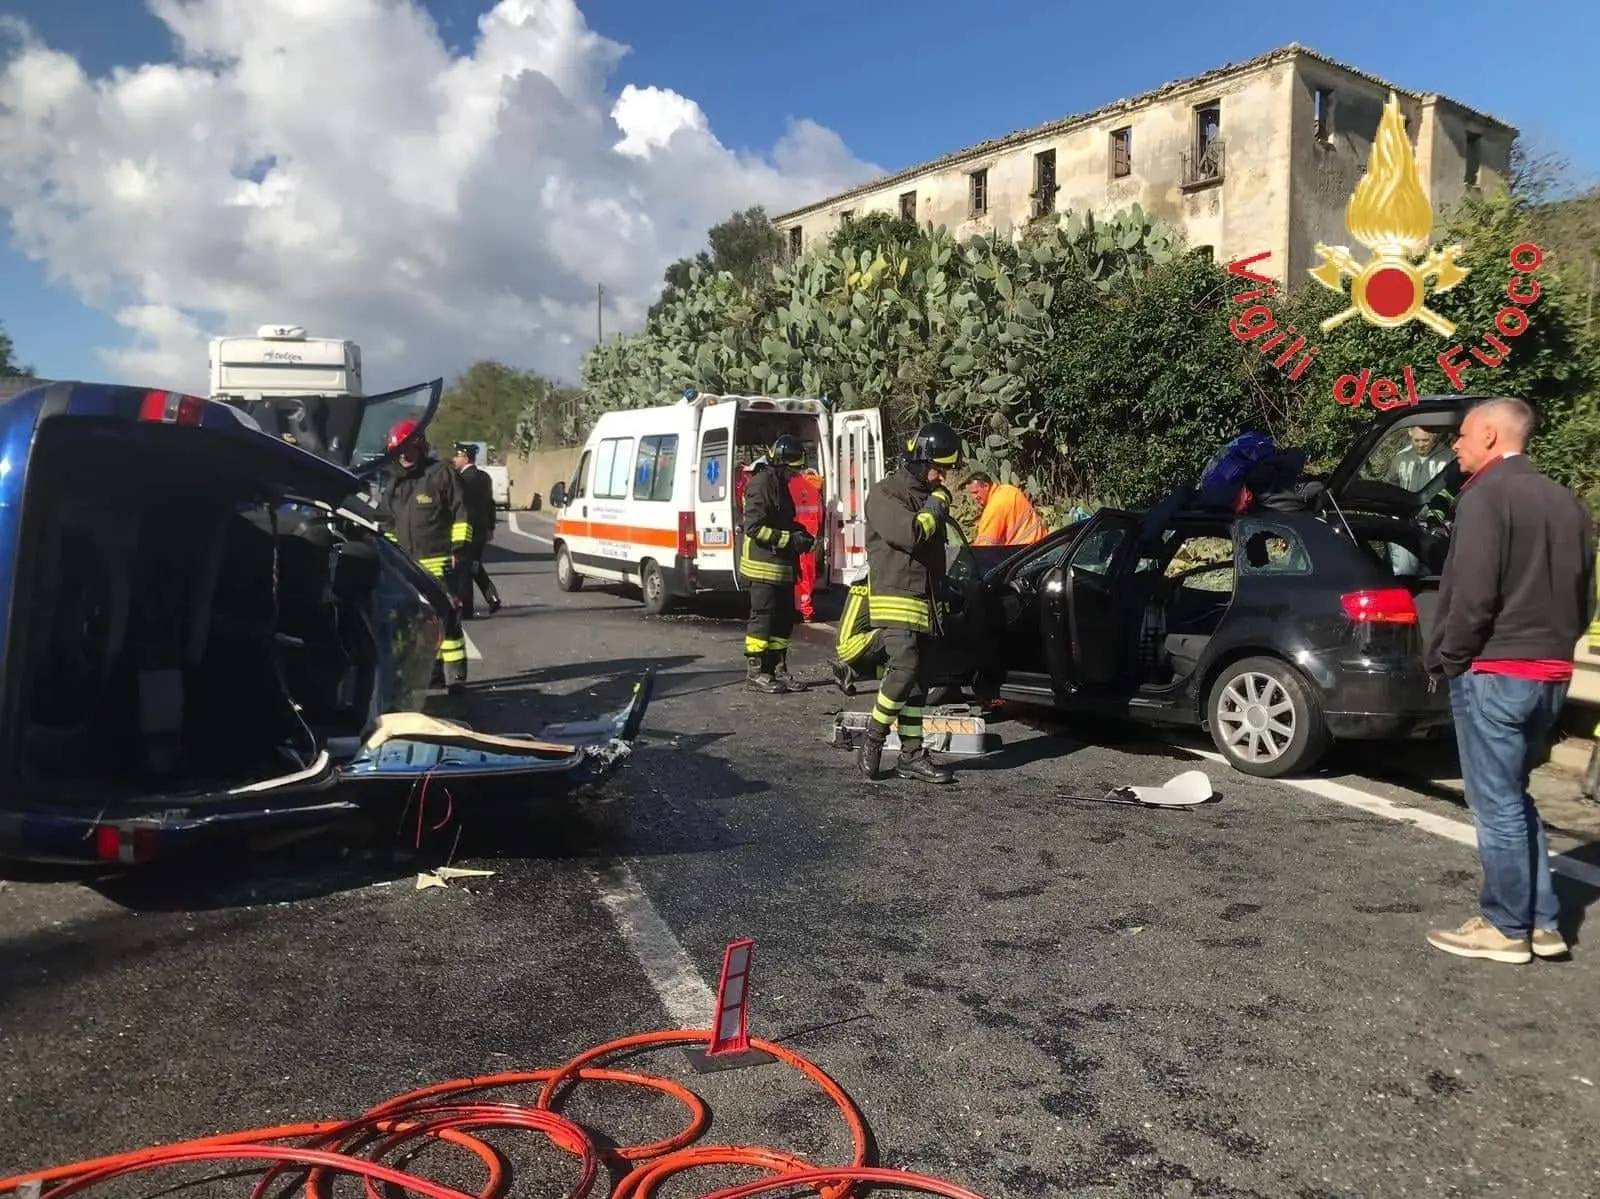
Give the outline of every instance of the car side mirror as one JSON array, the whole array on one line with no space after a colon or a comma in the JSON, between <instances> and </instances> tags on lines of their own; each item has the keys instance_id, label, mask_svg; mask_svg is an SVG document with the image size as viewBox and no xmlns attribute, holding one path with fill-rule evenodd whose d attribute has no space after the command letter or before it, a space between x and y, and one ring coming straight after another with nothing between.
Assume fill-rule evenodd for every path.
<instances>
[{"instance_id":1,"label":"car side mirror","mask_svg":"<svg viewBox=\"0 0 1600 1199\"><path fill-rule=\"evenodd\" d=\"M557 481L551 488L549 499L551 506L557 508L564 508L567 503L567 490L565 484Z\"/></svg>"}]
</instances>

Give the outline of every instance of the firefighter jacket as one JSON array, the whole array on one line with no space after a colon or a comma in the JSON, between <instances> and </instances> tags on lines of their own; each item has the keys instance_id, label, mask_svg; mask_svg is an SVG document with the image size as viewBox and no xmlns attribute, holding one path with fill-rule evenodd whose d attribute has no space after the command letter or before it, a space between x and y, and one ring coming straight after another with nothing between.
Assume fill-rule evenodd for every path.
<instances>
[{"instance_id":1,"label":"firefighter jacket","mask_svg":"<svg viewBox=\"0 0 1600 1199\"><path fill-rule=\"evenodd\" d=\"M873 486L865 503L870 619L873 627L902 627L929 634L936 630L937 619L933 602L946 572L946 535L944 523L922 508L934 491L931 485L903 467Z\"/></svg>"},{"instance_id":2,"label":"firefighter jacket","mask_svg":"<svg viewBox=\"0 0 1600 1199\"><path fill-rule=\"evenodd\" d=\"M453 552L468 545L471 540L471 525L457 472L451 465L431 457L424 458L408 469L397 465L382 498L380 514L386 525L386 536L397 543L431 573L441 574Z\"/></svg>"},{"instance_id":3,"label":"firefighter jacket","mask_svg":"<svg viewBox=\"0 0 1600 1199\"><path fill-rule=\"evenodd\" d=\"M790 470L759 461L751 473L744 495L741 526L743 531L738 564L739 573L747 582L785 585L794 583L798 551L794 544L795 533L804 531L798 523L788 484Z\"/></svg>"},{"instance_id":4,"label":"firefighter jacket","mask_svg":"<svg viewBox=\"0 0 1600 1199\"><path fill-rule=\"evenodd\" d=\"M470 464L460 471L459 478L468 520L471 526L471 541L476 547L485 544L496 524L497 515L493 493L493 482L487 474L475 465Z\"/></svg>"}]
</instances>

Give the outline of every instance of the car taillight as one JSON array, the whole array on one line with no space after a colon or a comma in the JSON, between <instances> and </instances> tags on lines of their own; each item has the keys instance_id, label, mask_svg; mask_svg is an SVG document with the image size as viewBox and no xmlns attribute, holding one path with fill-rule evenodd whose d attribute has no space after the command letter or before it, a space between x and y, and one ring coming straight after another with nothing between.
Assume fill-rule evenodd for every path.
<instances>
[{"instance_id":1,"label":"car taillight","mask_svg":"<svg viewBox=\"0 0 1600 1199\"><path fill-rule=\"evenodd\" d=\"M697 543L696 524L696 514L691 511L681 511L678 515L677 540L677 554L682 558L691 559L695 556Z\"/></svg>"},{"instance_id":2,"label":"car taillight","mask_svg":"<svg viewBox=\"0 0 1600 1199\"><path fill-rule=\"evenodd\" d=\"M140 422L173 424L194 427L201 425L205 401L200 397L165 391L150 391L144 396L139 415Z\"/></svg>"},{"instance_id":3,"label":"car taillight","mask_svg":"<svg viewBox=\"0 0 1600 1199\"><path fill-rule=\"evenodd\" d=\"M1351 620L1357 623L1416 624L1419 619L1413 595L1405 588L1390 588L1354 592L1341 595L1341 604Z\"/></svg>"},{"instance_id":4,"label":"car taillight","mask_svg":"<svg viewBox=\"0 0 1600 1199\"><path fill-rule=\"evenodd\" d=\"M159 845L159 831L153 828L123 829L113 826L100 826L95 831L96 856L100 861L131 863L143 863L155 858Z\"/></svg>"}]
</instances>

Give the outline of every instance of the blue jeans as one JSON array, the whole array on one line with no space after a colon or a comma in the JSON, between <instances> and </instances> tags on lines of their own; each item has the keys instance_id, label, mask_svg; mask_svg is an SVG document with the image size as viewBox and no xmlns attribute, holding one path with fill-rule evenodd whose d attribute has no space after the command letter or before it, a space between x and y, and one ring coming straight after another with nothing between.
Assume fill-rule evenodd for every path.
<instances>
[{"instance_id":1,"label":"blue jeans","mask_svg":"<svg viewBox=\"0 0 1600 1199\"><path fill-rule=\"evenodd\" d=\"M1497 674L1469 672L1450 680L1450 696L1467 803L1475 819L1484 881L1481 897L1482 916L1509 938L1527 937L1533 929L1556 930L1560 911L1550 868L1548 842L1528 787L1530 773L1544 753L1567 694L1568 683L1540 683Z\"/></svg>"}]
</instances>

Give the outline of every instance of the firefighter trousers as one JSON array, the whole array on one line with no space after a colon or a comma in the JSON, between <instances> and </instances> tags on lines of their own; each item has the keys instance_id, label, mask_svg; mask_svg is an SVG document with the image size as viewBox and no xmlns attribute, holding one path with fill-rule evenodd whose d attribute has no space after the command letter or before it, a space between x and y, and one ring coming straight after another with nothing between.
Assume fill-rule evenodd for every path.
<instances>
[{"instance_id":1,"label":"firefighter trousers","mask_svg":"<svg viewBox=\"0 0 1600 1199\"><path fill-rule=\"evenodd\" d=\"M869 734L881 742L897 724L903 753L914 751L923 738L922 724L927 695L926 672L931 659L931 637L904 627L886 626L876 630L888 655L888 661L871 717Z\"/></svg>"},{"instance_id":2,"label":"firefighter trousers","mask_svg":"<svg viewBox=\"0 0 1600 1199\"><path fill-rule=\"evenodd\" d=\"M450 683L464 683L467 679L467 662L466 643L461 621L461 613L458 604L452 602L438 653L438 664ZM419 562L428 572L441 581L453 599L458 597L456 571L449 555L422 557Z\"/></svg>"},{"instance_id":3,"label":"firefighter trousers","mask_svg":"<svg viewBox=\"0 0 1600 1199\"><path fill-rule=\"evenodd\" d=\"M793 582L773 583L750 581L748 585L750 600L750 612L745 638L745 653L747 657L778 656L787 653L796 621L795 588Z\"/></svg>"}]
</instances>

